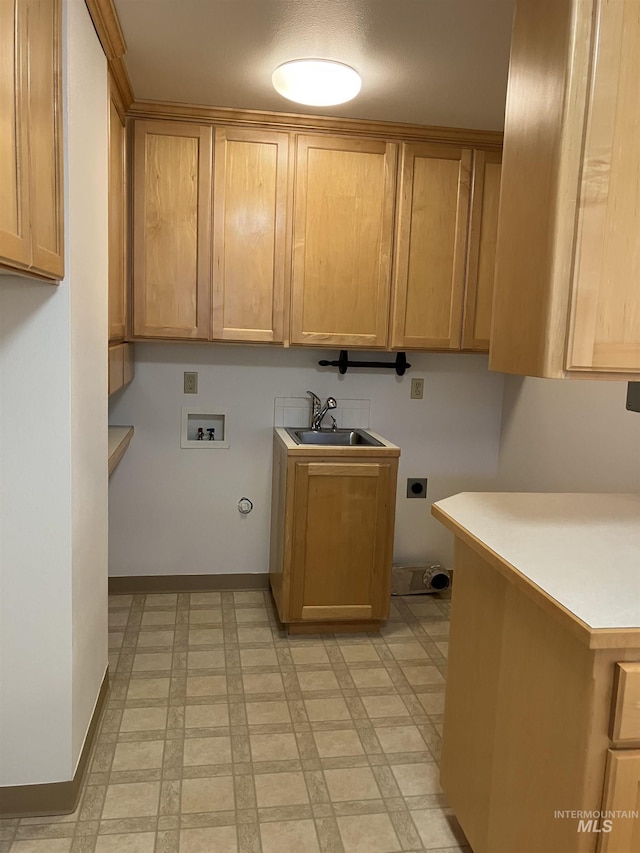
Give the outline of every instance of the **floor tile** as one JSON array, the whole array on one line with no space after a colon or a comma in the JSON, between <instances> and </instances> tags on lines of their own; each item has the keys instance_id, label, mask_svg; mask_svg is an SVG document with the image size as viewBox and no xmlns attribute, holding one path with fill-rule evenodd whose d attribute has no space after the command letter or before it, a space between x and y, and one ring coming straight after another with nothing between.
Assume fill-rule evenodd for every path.
<instances>
[{"instance_id":1,"label":"floor tile","mask_svg":"<svg viewBox=\"0 0 640 853\"><path fill-rule=\"evenodd\" d=\"M137 645L138 649L148 647L155 647L159 648L164 647L172 648L175 634L173 630L145 630L139 632Z\"/></svg>"},{"instance_id":2,"label":"floor tile","mask_svg":"<svg viewBox=\"0 0 640 853\"><path fill-rule=\"evenodd\" d=\"M444 713L445 696L444 692L434 692L432 693L421 693L417 694L418 699L428 714L440 715Z\"/></svg>"},{"instance_id":3,"label":"floor tile","mask_svg":"<svg viewBox=\"0 0 640 853\"><path fill-rule=\"evenodd\" d=\"M413 810L411 814L426 850L436 850L440 848L456 847L467 842L454 816L446 815L441 809Z\"/></svg>"},{"instance_id":4,"label":"floor tile","mask_svg":"<svg viewBox=\"0 0 640 853\"><path fill-rule=\"evenodd\" d=\"M158 768L162 767L162 763L165 744L165 740L151 741L144 741L119 743L116 748L112 765L112 771L126 771Z\"/></svg>"},{"instance_id":5,"label":"floor tile","mask_svg":"<svg viewBox=\"0 0 640 853\"><path fill-rule=\"evenodd\" d=\"M248 702L246 706L248 725L259 725L281 723L287 723L291 721L291 717L287 703L284 701L267 701L263 702Z\"/></svg>"},{"instance_id":6,"label":"floor tile","mask_svg":"<svg viewBox=\"0 0 640 853\"><path fill-rule=\"evenodd\" d=\"M222 764L231 762L231 741L229 737L221 736L222 737L202 738L186 738L184 744L183 762L185 766L192 766Z\"/></svg>"},{"instance_id":7,"label":"floor tile","mask_svg":"<svg viewBox=\"0 0 640 853\"><path fill-rule=\"evenodd\" d=\"M123 818L154 816L158 814L160 787L160 782L142 782L111 785L107 787L106 795L102 815L103 820Z\"/></svg>"},{"instance_id":8,"label":"floor tile","mask_svg":"<svg viewBox=\"0 0 640 853\"><path fill-rule=\"evenodd\" d=\"M248 605L265 605L265 596L263 592L257 591L237 591L233 593L234 602L236 607L240 607Z\"/></svg>"},{"instance_id":9,"label":"floor tile","mask_svg":"<svg viewBox=\"0 0 640 853\"><path fill-rule=\"evenodd\" d=\"M340 698L319 698L317 699L305 699L304 702L309 720L314 721L351 720L351 715L344 699Z\"/></svg>"},{"instance_id":10,"label":"floor tile","mask_svg":"<svg viewBox=\"0 0 640 853\"><path fill-rule=\"evenodd\" d=\"M157 626L174 625L176 621L176 610L171 610L169 611L144 611L142 618L142 626Z\"/></svg>"},{"instance_id":11,"label":"floor tile","mask_svg":"<svg viewBox=\"0 0 640 853\"><path fill-rule=\"evenodd\" d=\"M229 725L229 712L227 703L222 704L209 704L187 705L185 711L185 728L202 728L221 727Z\"/></svg>"},{"instance_id":12,"label":"floor tile","mask_svg":"<svg viewBox=\"0 0 640 853\"><path fill-rule=\"evenodd\" d=\"M363 755L364 751L359 737L356 731L350 730L331 730L327 731L317 731L313 733L319 755L323 758L329 758L347 756Z\"/></svg>"},{"instance_id":13,"label":"floor tile","mask_svg":"<svg viewBox=\"0 0 640 853\"><path fill-rule=\"evenodd\" d=\"M234 809L235 803L233 777L229 776L183 779L182 784L181 811L186 814L195 813L205 813L217 811L225 811Z\"/></svg>"},{"instance_id":14,"label":"floor tile","mask_svg":"<svg viewBox=\"0 0 640 853\"><path fill-rule=\"evenodd\" d=\"M438 684L444 684L444 678L435 666L420 665L418 666L401 666L402 670L410 685L415 686Z\"/></svg>"},{"instance_id":15,"label":"floor tile","mask_svg":"<svg viewBox=\"0 0 640 853\"><path fill-rule=\"evenodd\" d=\"M280 693L284 693L284 687L281 675L279 673L247 674L246 673L242 676L245 694L257 694Z\"/></svg>"},{"instance_id":16,"label":"floor tile","mask_svg":"<svg viewBox=\"0 0 640 853\"><path fill-rule=\"evenodd\" d=\"M226 663L224 650L208 650L204 651L189 651L187 657L187 667L189 670L196 669L215 669L224 668Z\"/></svg>"},{"instance_id":17,"label":"floor tile","mask_svg":"<svg viewBox=\"0 0 640 853\"><path fill-rule=\"evenodd\" d=\"M334 802L363 800L380 798L381 794L372 771L369 767L335 769L325 770L324 774L331 799Z\"/></svg>"},{"instance_id":18,"label":"floor tile","mask_svg":"<svg viewBox=\"0 0 640 853\"><path fill-rule=\"evenodd\" d=\"M71 850L72 840L70 837L65 839L56 839L26 840L14 841L11 847L11 853L67 853Z\"/></svg>"},{"instance_id":19,"label":"floor tile","mask_svg":"<svg viewBox=\"0 0 640 853\"><path fill-rule=\"evenodd\" d=\"M223 695L227 693L227 678L223 675L215 675L211 676L188 676L187 679L186 693L187 697L214 696Z\"/></svg>"},{"instance_id":20,"label":"floor tile","mask_svg":"<svg viewBox=\"0 0 640 853\"><path fill-rule=\"evenodd\" d=\"M172 665L172 654L169 652L164 652L160 653L139 653L135 655L133 663L133 672L154 671L159 671L170 670Z\"/></svg>"},{"instance_id":21,"label":"floor tile","mask_svg":"<svg viewBox=\"0 0 640 853\"><path fill-rule=\"evenodd\" d=\"M222 645L223 641L223 630L219 628L197 628L195 629L190 629L188 633L188 643L190 647L194 646L215 645Z\"/></svg>"},{"instance_id":22,"label":"floor tile","mask_svg":"<svg viewBox=\"0 0 640 853\"><path fill-rule=\"evenodd\" d=\"M389 726L375 727L375 731L382 748L385 753L400 753L421 752L427 750L427 746L419 731L416 726Z\"/></svg>"},{"instance_id":23,"label":"floor tile","mask_svg":"<svg viewBox=\"0 0 640 853\"><path fill-rule=\"evenodd\" d=\"M144 833L121 834L117 834L98 837L97 843L95 849L95 853L154 853L156 837L155 833L151 832L142 832Z\"/></svg>"},{"instance_id":24,"label":"floor tile","mask_svg":"<svg viewBox=\"0 0 640 853\"><path fill-rule=\"evenodd\" d=\"M329 664L329 659L323 646L312 646L310 647L297 647L291 648L291 654L295 665L318 664Z\"/></svg>"},{"instance_id":25,"label":"floor tile","mask_svg":"<svg viewBox=\"0 0 640 853\"><path fill-rule=\"evenodd\" d=\"M245 668L263 666L278 666L278 659L274 648L262 648L258 649L240 649L241 666Z\"/></svg>"},{"instance_id":26,"label":"floor tile","mask_svg":"<svg viewBox=\"0 0 640 853\"><path fill-rule=\"evenodd\" d=\"M314 822L310 820L301 820L297 821L278 821L261 824L260 829L263 853L320 853Z\"/></svg>"},{"instance_id":27,"label":"floor tile","mask_svg":"<svg viewBox=\"0 0 640 853\"><path fill-rule=\"evenodd\" d=\"M197 626L205 624L222 624L222 610L218 608L216 609L194 609L189 611L189 624L192 626Z\"/></svg>"},{"instance_id":28,"label":"floor tile","mask_svg":"<svg viewBox=\"0 0 640 853\"><path fill-rule=\"evenodd\" d=\"M374 668L358 669L352 668L350 674L357 688L363 688L392 687L393 684L385 668Z\"/></svg>"},{"instance_id":29,"label":"floor tile","mask_svg":"<svg viewBox=\"0 0 640 853\"><path fill-rule=\"evenodd\" d=\"M190 604L192 607L199 606L219 607L221 603L221 592L199 592L199 593L190 593Z\"/></svg>"},{"instance_id":30,"label":"floor tile","mask_svg":"<svg viewBox=\"0 0 640 853\"><path fill-rule=\"evenodd\" d=\"M344 847L346 853L395 853L402 849L390 819L386 814L368 814L342 817L338 817L337 821Z\"/></svg>"},{"instance_id":31,"label":"floor tile","mask_svg":"<svg viewBox=\"0 0 640 853\"><path fill-rule=\"evenodd\" d=\"M236 622L239 624L264 622L268 622L268 611L262 607L255 607L253 608L236 608L235 611Z\"/></svg>"},{"instance_id":32,"label":"floor tile","mask_svg":"<svg viewBox=\"0 0 640 853\"><path fill-rule=\"evenodd\" d=\"M364 645L341 645L340 650L345 661L350 662L359 662L380 661L379 656L374 646L370 644Z\"/></svg>"},{"instance_id":33,"label":"floor tile","mask_svg":"<svg viewBox=\"0 0 640 853\"><path fill-rule=\"evenodd\" d=\"M159 731L166 729L167 717L167 707L160 708L128 708L124 710L120 727L121 732Z\"/></svg>"},{"instance_id":34,"label":"floor tile","mask_svg":"<svg viewBox=\"0 0 640 853\"><path fill-rule=\"evenodd\" d=\"M130 680L127 695L127 701L147 699L161 699L168 698L170 686L170 677L164 678L136 678Z\"/></svg>"},{"instance_id":35,"label":"floor tile","mask_svg":"<svg viewBox=\"0 0 640 853\"><path fill-rule=\"evenodd\" d=\"M224 826L218 827L191 829L185 829L180 832L180 853L234 853L238 850L237 839L237 830L235 826Z\"/></svg>"},{"instance_id":36,"label":"floor tile","mask_svg":"<svg viewBox=\"0 0 640 853\"><path fill-rule=\"evenodd\" d=\"M147 594L146 596L145 607L154 607L158 606L165 607L175 607L177 604L177 593L160 593L158 594Z\"/></svg>"},{"instance_id":37,"label":"floor tile","mask_svg":"<svg viewBox=\"0 0 640 853\"><path fill-rule=\"evenodd\" d=\"M339 685L337 679L332 671L298 671L297 676L301 691L339 690Z\"/></svg>"},{"instance_id":38,"label":"floor tile","mask_svg":"<svg viewBox=\"0 0 640 853\"><path fill-rule=\"evenodd\" d=\"M271 629L267 627L247 627L239 626L237 630L239 643L264 643L271 642L273 638Z\"/></svg>"},{"instance_id":39,"label":"floor tile","mask_svg":"<svg viewBox=\"0 0 640 853\"><path fill-rule=\"evenodd\" d=\"M409 716L409 712L399 696L391 695L384 695L380 696L365 696L361 698L369 717L373 719L378 718L387 718Z\"/></svg>"},{"instance_id":40,"label":"floor tile","mask_svg":"<svg viewBox=\"0 0 640 853\"><path fill-rule=\"evenodd\" d=\"M439 767L434 763L421 762L416 764L395 765L391 767L403 797L417 796L438 793L442 792L439 780Z\"/></svg>"},{"instance_id":41,"label":"floor tile","mask_svg":"<svg viewBox=\"0 0 640 853\"><path fill-rule=\"evenodd\" d=\"M427 653L421 645L417 642L396 642L387 644L395 660L409 660L428 659Z\"/></svg>"},{"instance_id":42,"label":"floor tile","mask_svg":"<svg viewBox=\"0 0 640 853\"><path fill-rule=\"evenodd\" d=\"M309 800L304 776L302 772L285 772L281 773L275 773L259 774L254 777L258 807L263 808L307 804Z\"/></svg>"},{"instance_id":43,"label":"floor tile","mask_svg":"<svg viewBox=\"0 0 640 853\"><path fill-rule=\"evenodd\" d=\"M255 762L278 761L297 759L299 754L296 739L294 734L289 733L279 734L276 733L272 734L250 734L250 740L252 760Z\"/></svg>"}]
</instances>

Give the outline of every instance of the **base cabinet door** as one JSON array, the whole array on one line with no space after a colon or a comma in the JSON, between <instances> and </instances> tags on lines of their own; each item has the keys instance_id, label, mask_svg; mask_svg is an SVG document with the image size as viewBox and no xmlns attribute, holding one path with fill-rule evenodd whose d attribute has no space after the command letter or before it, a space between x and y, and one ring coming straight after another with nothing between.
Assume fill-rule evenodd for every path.
<instances>
[{"instance_id":1,"label":"base cabinet door","mask_svg":"<svg viewBox=\"0 0 640 853\"><path fill-rule=\"evenodd\" d=\"M608 821L606 816L600 823L600 841L597 849L599 853L636 853L640 848L640 750L609 750L602 812L616 812Z\"/></svg>"},{"instance_id":2,"label":"base cabinet door","mask_svg":"<svg viewBox=\"0 0 640 853\"><path fill-rule=\"evenodd\" d=\"M294 518L292 532L290 616L292 620L314 621L345 620L381 620L388 616L390 590L395 492L395 472L392 461L300 462L295 464L294 483Z\"/></svg>"}]
</instances>

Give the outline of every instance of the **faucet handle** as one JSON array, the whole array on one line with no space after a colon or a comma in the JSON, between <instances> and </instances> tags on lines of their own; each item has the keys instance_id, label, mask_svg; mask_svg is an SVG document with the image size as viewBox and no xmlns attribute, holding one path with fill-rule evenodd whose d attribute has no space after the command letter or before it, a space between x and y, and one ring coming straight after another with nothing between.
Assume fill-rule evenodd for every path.
<instances>
[{"instance_id":1,"label":"faucet handle","mask_svg":"<svg viewBox=\"0 0 640 853\"><path fill-rule=\"evenodd\" d=\"M312 402L314 413L320 410L322 404L320 399L315 393L311 391L305 392L312 398Z\"/></svg>"}]
</instances>

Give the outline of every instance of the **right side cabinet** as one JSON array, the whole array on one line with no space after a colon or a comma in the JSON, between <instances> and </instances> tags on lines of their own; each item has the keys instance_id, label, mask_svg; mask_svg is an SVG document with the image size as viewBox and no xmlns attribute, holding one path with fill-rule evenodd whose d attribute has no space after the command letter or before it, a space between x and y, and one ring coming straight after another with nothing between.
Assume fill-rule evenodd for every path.
<instances>
[{"instance_id":1,"label":"right side cabinet","mask_svg":"<svg viewBox=\"0 0 640 853\"><path fill-rule=\"evenodd\" d=\"M514 23L506 111L490 367L503 372L545 377L585 374L595 377L619 378L640 373L640 94L640 18L637 0L558 0L542 3L537 0L519 0Z\"/></svg>"}]
</instances>

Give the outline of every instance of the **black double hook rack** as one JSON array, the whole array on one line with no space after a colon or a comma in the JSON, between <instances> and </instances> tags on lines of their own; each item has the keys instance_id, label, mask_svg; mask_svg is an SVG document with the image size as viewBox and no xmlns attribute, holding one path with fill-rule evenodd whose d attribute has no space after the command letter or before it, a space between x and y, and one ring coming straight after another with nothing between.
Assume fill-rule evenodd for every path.
<instances>
[{"instance_id":1,"label":"black double hook rack","mask_svg":"<svg viewBox=\"0 0 640 853\"><path fill-rule=\"evenodd\" d=\"M369 361L354 361L349 359L347 350L341 350L337 360L329 360L323 359L318 362L320 366L327 367L338 367L339 374L345 374L349 368L357 368L394 369L397 375L402 376L412 366L407 361L405 352L397 352L395 362Z\"/></svg>"}]
</instances>

